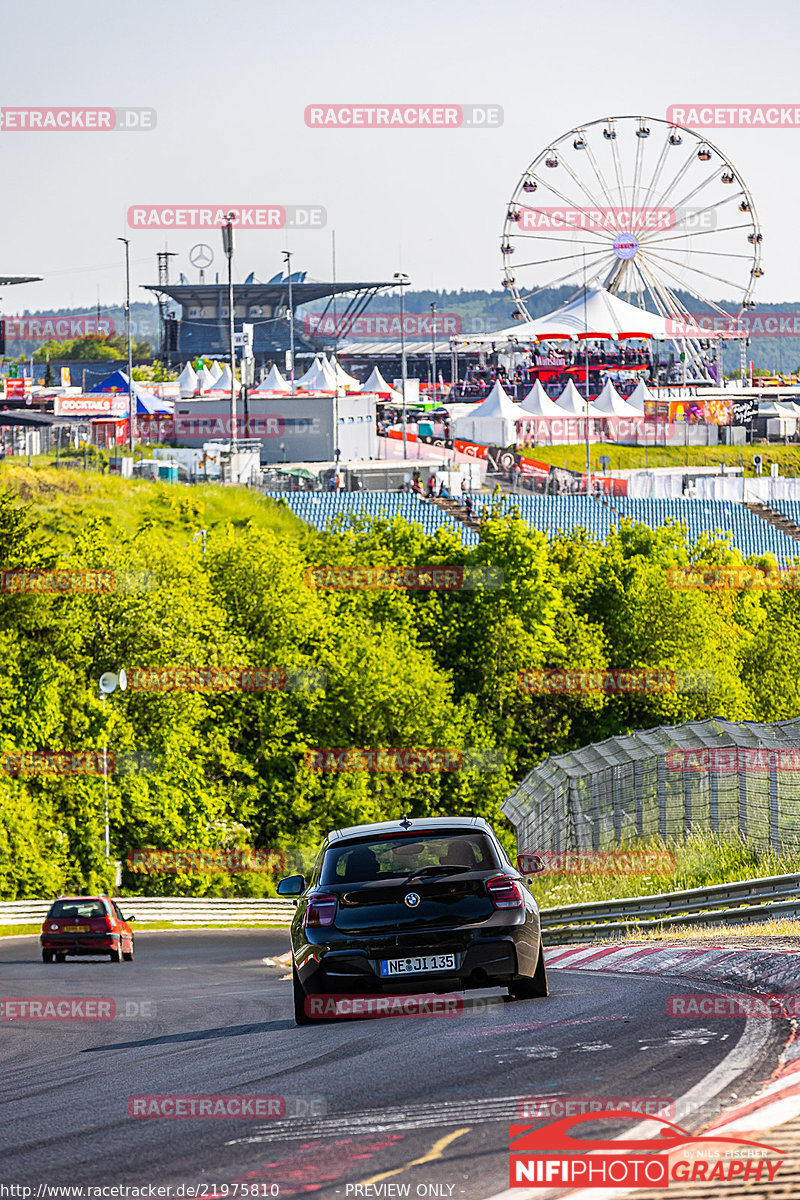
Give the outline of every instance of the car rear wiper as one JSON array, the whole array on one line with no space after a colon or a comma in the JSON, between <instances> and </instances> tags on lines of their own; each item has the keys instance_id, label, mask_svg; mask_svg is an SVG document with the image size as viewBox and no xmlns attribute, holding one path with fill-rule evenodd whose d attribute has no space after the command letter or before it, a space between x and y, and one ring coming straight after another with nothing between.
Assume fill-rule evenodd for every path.
<instances>
[{"instance_id":1,"label":"car rear wiper","mask_svg":"<svg viewBox=\"0 0 800 1200\"><path fill-rule=\"evenodd\" d=\"M406 882L418 877L429 875L458 873L472 870L473 868L463 865L438 865L436 866L429 866L418 869L406 876Z\"/></svg>"}]
</instances>

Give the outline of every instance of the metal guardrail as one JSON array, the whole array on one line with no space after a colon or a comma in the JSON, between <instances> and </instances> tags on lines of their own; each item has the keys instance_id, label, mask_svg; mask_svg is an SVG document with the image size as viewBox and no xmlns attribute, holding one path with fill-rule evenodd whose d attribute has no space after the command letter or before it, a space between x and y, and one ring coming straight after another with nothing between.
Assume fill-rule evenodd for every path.
<instances>
[{"instance_id":1,"label":"metal guardrail","mask_svg":"<svg viewBox=\"0 0 800 1200\"><path fill-rule=\"evenodd\" d=\"M199 926L245 922L266 922L288 926L296 909L293 901L281 899L194 897L158 897L133 896L116 898L123 915L134 914L139 922L177 922ZM25 900L0 902L0 925L27 924L42 922L54 900Z\"/></svg>"},{"instance_id":2,"label":"metal guardrail","mask_svg":"<svg viewBox=\"0 0 800 1200\"><path fill-rule=\"evenodd\" d=\"M542 909L541 915L544 940L551 944L613 938L632 932L656 931L671 927L721 924L749 924L777 917L800 919L800 874L785 874L674 892Z\"/></svg>"}]
</instances>

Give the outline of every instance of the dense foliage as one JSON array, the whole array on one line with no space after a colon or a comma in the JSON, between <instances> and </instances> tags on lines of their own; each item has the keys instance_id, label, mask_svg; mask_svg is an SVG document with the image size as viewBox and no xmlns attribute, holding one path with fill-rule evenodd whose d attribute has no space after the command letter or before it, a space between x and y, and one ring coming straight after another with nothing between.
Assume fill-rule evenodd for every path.
<instances>
[{"instance_id":1,"label":"dense foliage","mask_svg":"<svg viewBox=\"0 0 800 1200\"><path fill-rule=\"evenodd\" d=\"M687 547L681 529L625 526L603 546L582 534L552 542L514 518L499 515L486 522L479 545L468 552L449 531L426 537L416 525L376 521L321 536L306 530L268 500L226 489L189 489L105 480L113 495L84 497L65 507L54 485L52 504L34 509L13 490L0 491L0 566L4 571L51 567L115 571L116 588L100 594L0 591L0 756L0 897L10 899L113 884L104 856L103 777L15 772L7 765L23 752L108 748L119 768L108 779L112 860L139 848L278 848L306 860L327 828L376 819L457 812L483 814L514 839L498 808L515 781L546 755L635 728L719 715L735 719L778 719L796 714L800 660L800 597L796 591L737 593L682 592L667 586L666 569L693 561L711 565L741 561L721 537ZM672 668L715 672L713 691L685 694L536 696L519 689L518 672L544 666ZM124 665L129 674L169 667L322 671L325 690L225 691L117 691L102 705L97 682L102 673ZM471 565L502 570L502 588L457 591L323 590L305 582L308 567L326 564ZM423 773L318 772L307 766L306 752L321 747L435 747L501 751L496 769ZM267 874L132 874L125 868L123 891L265 894L275 883ZM215 491L230 502L233 519L210 509ZM208 529L207 552L192 537L200 524Z\"/></svg>"}]
</instances>

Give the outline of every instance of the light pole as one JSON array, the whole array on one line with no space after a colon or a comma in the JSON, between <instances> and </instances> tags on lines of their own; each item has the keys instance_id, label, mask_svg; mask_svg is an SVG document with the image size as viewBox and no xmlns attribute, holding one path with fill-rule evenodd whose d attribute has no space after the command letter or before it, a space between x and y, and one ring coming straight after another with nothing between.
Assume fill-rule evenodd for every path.
<instances>
[{"instance_id":1,"label":"light pole","mask_svg":"<svg viewBox=\"0 0 800 1200\"><path fill-rule=\"evenodd\" d=\"M233 292L232 269L232 261L234 249L233 220L238 219L236 212L229 212L226 216L226 222L222 228L223 250L227 257L228 265L228 296L229 342L231 381L231 396L230 400L231 416L231 443L232 455L237 451L237 414L235 368L234 296ZM235 473L235 463L231 462L232 477Z\"/></svg>"},{"instance_id":2,"label":"light pole","mask_svg":"<svg viewBox=\"0 0 800 1200\"><path fill-rule=\"evenodd\" d=\"M583 254L584 300L585 369L586 387L586 414L585 437L586 459L586 496L590 496L590 448L589 425L589 358L588 325L588 296L586 276L586 258L584 249Z\"/></svg>"},{"instance_id":3,"label":"light pole","mask_svg":"<svg viewBox=\"0 0 800 1200\"><path fill-rule=\"evenodd\" d=\"M291 252L287 250L283 252L283 257L287 267L288 299L289 309L288 314L290 338L290 378L291 388L290 395L295 396L294 332L293 314L292 276L291 269Z\"/></svg>"},{"instance_id":4,"label":"light pole","mask_svg":"<svg viewBox=\"0 0 800 1200\"><path fill-rule=\"evenodd\" d=\"M118 688L123 692L127 687L127 676L125 670L121 669L118 674L111 672L106 672L99 678L98 685L103 707L103 721L105 734L105 699ZM107 738L103 746L104 811L104 825L105 857L107 864L110 859L110 840L107 783Z\"/></svg>"},{"instance_id":5,"label":"light pole","mask_svg":"<svg viewBox=\"0 0 800 1200\"><path fill-rule=\"evenodd\" d=\"M409 283L409 276L401 272L394 272L394 278L400 280L400 305L401 327L401 362L402 396L403 442L403 457L407 460L406 408L407 363L406 354L404 320L404 287Z\"/></svg>"},{"instance_id":6,"label":"light pole","mask_svg":"<svg viewBox=\"0 0 800 1200\"><path fill-rule=\"evenodd\" d=\"M132 454L134 449L136 416L132 382L132 353L130 303L130 285L129 238L118 238L125 246L126 284L126 299L125 306L128 370L129 425L129 447Z\"/></svg>"},{"instance_id":7,"label":"light pole","mask_svg":"<svg viewBox=\"0 0 800 1200\"><path fill-rule=\"evenodd\" d=\"M432 392L431 394L434 410L436 406L436 305L434 301L430 306L432 315L431 339L432 361Z\"/></svg>"}]
</instances>

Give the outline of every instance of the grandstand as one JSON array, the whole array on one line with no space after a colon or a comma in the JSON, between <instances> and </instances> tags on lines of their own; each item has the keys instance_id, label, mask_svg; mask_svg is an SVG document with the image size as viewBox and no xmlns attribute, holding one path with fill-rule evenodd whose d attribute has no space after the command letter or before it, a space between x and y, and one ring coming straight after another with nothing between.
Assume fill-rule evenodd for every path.
<instances>
[{"instance_id":1,"label":"grandstand","mask_svg":"<svg viewBox=\"0 0 800 1200\"><path fill-rule=\"evenodd\" d=\"M478 542L478 535L429 500L421 499L416 495L397 492L281 492L265 492L267 497L277 501L283 500L295 515L308 524L321 531L326 530L337 516L384 518L390 520L400 517L421 527L424 534L431 535L441 528L449 529L459 535L463 546L470 547Z\"/></svg>"},{"instance_id":2,"label":"grandstand","mask_svg":"<svg viewBox=\"0 0 800 1200\"><path fill-rule=\"evenodd\" d=\"M766 553L772 554L781 567L800 557L800 542L741 503L717 500L671 498L645 499L614 496L597 499L583 495L507 495L496 497L477 492L472 496L476 518L489 513L498 502L502 512L517 511L521 520L550 537L583 529L599 541L605 541L623 518L656 529L670 522L684 523L690 544L704 534L730 534L732 545L746 558ZM478 535L432 501L399 492L266 492L274 500L284 500L295 515L318 530L326 530L337 516L401 518L418 525L427 536L444 527L458 533L465 548L478 542ZM800 501L775 501L773 508L800 526Z\"/></svg>"},{"instance_id":3,"label":"grandstand","mask_svg":"<svg viewBox=\"0 0 800 1200\"><path fill-rule=\"evenodd\" d=\"M623 518L656 529L670 522L685 523L689 542L694 541L704 533L730 533L732 545L745 557L767 553L772 554L781 566L800 556L800 543L783 531L768 523L744 505L731 501L673 498L643 499L615 496L598 500L587 496L503 495L504 509L516 507L522 520L550 536L583 528L603 542ZM775 502L775 508L800 525L800 501ZM475 513L491 512L494 497L474 495Z\"/></svg>"}]
</instances>

